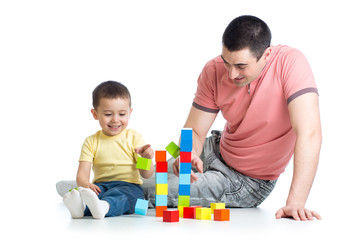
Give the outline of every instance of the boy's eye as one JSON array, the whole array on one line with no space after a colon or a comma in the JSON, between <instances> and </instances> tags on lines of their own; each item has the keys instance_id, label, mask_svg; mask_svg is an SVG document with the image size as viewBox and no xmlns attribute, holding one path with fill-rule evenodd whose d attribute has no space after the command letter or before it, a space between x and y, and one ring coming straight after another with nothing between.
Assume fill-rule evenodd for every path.
<instances>
[{"instance_id":1,"label":"boy's eye","mask_svg":"<svg viewBox=\"0 0 360 240\"><path fill-rule=\"evenodd\" d=\"M104 115L108 117L112 115L113 114L107 113Z\"/></svg>"},{"instance_id":2,"label":"boy's eye","mask_svg":"<svg viewBox=\"0 0 360 240\"><path fill-rule=\"evenodd\" d=\"M127 114L122 113L118 115L122 116L125 116Z\"/></svg>"}]
</instances>

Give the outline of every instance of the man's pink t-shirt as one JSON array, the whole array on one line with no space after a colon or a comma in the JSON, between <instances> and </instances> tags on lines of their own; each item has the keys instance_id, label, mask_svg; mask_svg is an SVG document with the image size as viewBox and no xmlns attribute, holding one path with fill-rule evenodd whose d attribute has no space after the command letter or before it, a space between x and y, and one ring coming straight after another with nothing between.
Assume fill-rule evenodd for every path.
<instances>
[{"instance_id":1,"label":"man's pink t-shirt","mask_svg":"<svg viewBox=\"0 0 360 240\"><path fill-rule=\"evenodd\" d=\"M296 137L291 125L287 104L300 95L311 92L317 93L317 89L313 74L308 62L303 54L296 49L286 46L273 46L270 58L259 77L251 83L249 87L238 88L229 77L220 55L207 63L199 77L197 91L194 99L193 106L204 111L216 113L220 111L226 121L220 143L220 151L223 158L228 165L243 174L255 178L267 180L276 180L284 170L293 155Z\"/></svg>"}]
</instances>

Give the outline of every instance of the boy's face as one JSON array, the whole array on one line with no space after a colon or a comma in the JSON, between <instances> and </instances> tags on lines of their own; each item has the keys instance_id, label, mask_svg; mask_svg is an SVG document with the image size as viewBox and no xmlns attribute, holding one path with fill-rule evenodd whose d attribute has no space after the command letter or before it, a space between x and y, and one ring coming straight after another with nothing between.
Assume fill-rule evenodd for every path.
<instances>
[{"instance_id":1,"label":"boy's face","mask_svg":"<svg viewBox=\"0 0 360 240\"><path fill-rule=\"evenodd\" d=\"M102 98L99 105L97 109L92 109L91 111L95 120L98 120L104 134L108 136L113 136L117 135L123 131L128 125L129 120L132 110L129 106L129 99L121 98L112 99L106 98Z\"/></svg>"}]
</instances>

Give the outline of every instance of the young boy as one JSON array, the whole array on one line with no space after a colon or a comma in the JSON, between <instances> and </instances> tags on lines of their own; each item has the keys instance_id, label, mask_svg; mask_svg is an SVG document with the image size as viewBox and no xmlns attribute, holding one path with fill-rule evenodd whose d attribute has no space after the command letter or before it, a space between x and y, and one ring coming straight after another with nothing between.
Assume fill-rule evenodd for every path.
<instances>
[{"instance_id":1,"label":"young boy","mask_svg":"<svg viewBox=\"0 0 360 240\"><path fill-rule=\"evenodd\" d=\"M149 170L136 169L136 163L138 155L151 159L154 157L154 152L149 144L144 145L144 141L139 133L131 129L126 129L128 125L129 119L132 111L131 104L131 97L127 88L120 83L112 81L106 81L97 86L93 92L93 108L91 112L95 120L98 120L102 129L93 135L89 136L85 141L82 148L76 180L79 190L74 189L64 196L63 200L70 213L73 218L81 218L84 216L92 216L97 219L134 213L135 205L138 198L144 198L143 190L140 186L142 182L140 175L144 178L149 178L153 175L154 169L153 163ZM94 173L93 183L89 183L91 165Z\"/></svg>"}]
</instances>

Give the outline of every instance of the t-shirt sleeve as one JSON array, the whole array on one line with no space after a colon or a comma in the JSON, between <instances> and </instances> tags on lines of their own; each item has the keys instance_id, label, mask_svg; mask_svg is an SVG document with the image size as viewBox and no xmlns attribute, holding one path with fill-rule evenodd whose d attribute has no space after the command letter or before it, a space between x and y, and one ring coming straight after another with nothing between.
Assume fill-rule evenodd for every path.
<instances>
[{"instance_id":1,"label":"t-shirt sleeve","mask_svg":"<svg viewBox=\"0 0 360 240\"><path fill-rule=\"evenodd\" d=\"M134 155L136 162L139 156L136 152L135 154L135 148L137 147L141 147L145 145L145 142L141 134L135 131L133 133L133 139L132 143L134 151Z\"/></svg>"},{"instance_id":2,"label":"t-shirt sleeve","mask_svg":"<svg viewBox=\"0 0 360 240\"><path fill-rule=\"evenodd\" d=\"M83 161L92 163L94 159L95 155L94 143L93 142L91 139L91 137L88 137L84 142L82 147L80 156L79 161L79 162Z\"/></svg>"},{"instance_id":3,"label":"t-shirt sleeve","mask_svg":"<svg viewBox=\"0 0 360 240\"><path fill-rule=\"evenodd\" d=\"M309 64L305 57L298 49L293 49L283 55L282 62L282 69L281 76L284 94L288 104L292 101L292 100L301 95L309 92L313 92L318 93L317 87L315 81L313 73Z\"/></svg>"},{"instance_id":4,"label":"t-shirt sleeve","mask_svg":"<svg viewBox=\"0 0 360 240\"><path fill-rule=\"evenodd\" d=\"M211 112L215 113L219 112L219 108L217 104L216 103L215 97L216 85L216 71L215 64L210 62L205 65L205 66L200 75L198 79L198 84L197 89L193 103L193 106L199 109L207 112Z\"/></svg>"}]
</instances>

